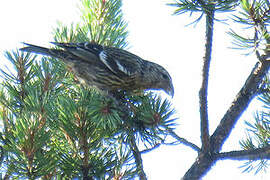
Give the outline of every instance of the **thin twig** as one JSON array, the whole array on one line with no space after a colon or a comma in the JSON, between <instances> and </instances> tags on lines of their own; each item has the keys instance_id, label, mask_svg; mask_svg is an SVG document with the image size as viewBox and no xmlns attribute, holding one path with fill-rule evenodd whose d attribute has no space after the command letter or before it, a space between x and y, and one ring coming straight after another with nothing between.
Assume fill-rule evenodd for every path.
<instances>
[{"instance_id":1,"label":"thin twig","mask_svg":"<svg viewBox=\"0 0 270 180\"><path fill-rule=\"evenodd\" d=\"M151 151L158 148L158 146L159 148L162 143L158 143L153 146L153 147L140 151L141 154L150 152Z\"/></svg>"},{"instance_id":2,"label":"thin twig","mask_svg":"<svg viewBox=\"0 0 270 180\"><path fill-rule=\"evenodd\" d=\"M200 152L201 150L198 146L193 143L192 143L187 140L183 138L178 136L173 130L169 129L167 129L167 130L172 137L173 137L181 143L189 147L197 152Z\"/></svg>"}]
</instances>

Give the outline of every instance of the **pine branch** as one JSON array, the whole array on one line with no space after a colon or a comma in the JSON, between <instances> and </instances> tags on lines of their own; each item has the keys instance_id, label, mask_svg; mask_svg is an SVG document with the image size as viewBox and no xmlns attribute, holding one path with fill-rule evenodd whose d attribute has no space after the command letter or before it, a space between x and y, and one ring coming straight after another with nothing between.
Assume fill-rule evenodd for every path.
<instances>
[{"instance_id":1,"label":"pine branch","mask_svg":"<svg viewBox=\"0 0 270 180\"><path fill-rule=\"evenodd\" d=\"M1 154L0 157L0 164L1 166L4 158L4 149L1 145L0 148L1 153L0 154Z\"/></svg>"},{"instance_id":2,"label":"pine branch","mask_svg":"<svg viewBox=\"0 0 270 180\"><path fill-rule=\"evenodd\" d=\"M262 62L257 62L243 87L237 95L231 106L225 114L221 121L219 125L211 137L211 143L213 148L213 152L218 152L221 148L224 142L230 133L233 127L241 115L248 106L251 101L257 93L259 87L261 83L263 78L268 71L270 66L270 62L266 61Z\"/></svg>"},{"instance_id":3,"label":"pine branch","mask_svg":"<svg viewBox=\"0 0 270 180\"><path fill-rule=\"evenodd\" d=\"M215 155L215 158L219 160L227 159L232 160L255 160L266 159L270 159L270 145L267 146L262 148L251 149L249 150L244 150L234 151L219 153Z\"/></svg>"},{"instance_id":4,"label":"pine branch","mask_svg":"<svg viewBox=\"0 0 270 180\"><path fill-rule=\"evenodd\" d=\"M263 78L268 71L270 67L270 62L266 61L262 62L258 62L255 66L247 79L245 84L237 95L231 106L227 111L213 134L210 138L211 152L219 152L223 144L229 135L232 129L236 123L239 118L246 109L251 101L257 93L259 85L261 84ZM212 154L204 153L199 155L197 159L191 167L186 173L182 179L198 179L202 177L209 169L215 162L217 157Z\"/></svg>"},{"instance_id":5,"label":"pine branch","mask_svg":"<svg viewBox=\"0 0 270 180\"><path fill-rule=\"evenodd\" d=\"M201 129L201 130L202 151L205 152L209 151L210 147L209 138L209 133L208 112L207 95L208 89L208 85L209 73L211 57L212 49L213 35L214 15L214 10L209 10L206 14L206 37L205 52L203 68L203 78L201 88L199 93L200 103L200 109Z\"/></svg>"}]
</instances>

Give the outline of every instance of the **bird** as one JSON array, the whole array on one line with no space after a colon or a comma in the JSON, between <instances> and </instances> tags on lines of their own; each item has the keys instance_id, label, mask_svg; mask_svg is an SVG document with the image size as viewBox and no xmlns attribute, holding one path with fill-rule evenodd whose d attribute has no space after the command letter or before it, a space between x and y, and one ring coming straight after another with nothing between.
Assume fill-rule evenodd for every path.
<instances>
[{"instance_id":1,"label":"bird","mask_svg":"<svg viewBox=\"0 0 270 180\"><path fill-rule=\"evenodd\" d=\"M89 86L94 87L102 91L109 92L113 92L122 91L131 92L143 90L162 90L172 97L174 94L174 89L171 77L167 70L160 65L151 61L145 60L130 52L119 48L106 46L91 42L70 43L52 42L57 48L47 48L27 43L23 43L27 46L20 49L21 51L40 54L62 60L66 66L70 68L81 84L85 84Z\"/></svg>"}]
</instances>

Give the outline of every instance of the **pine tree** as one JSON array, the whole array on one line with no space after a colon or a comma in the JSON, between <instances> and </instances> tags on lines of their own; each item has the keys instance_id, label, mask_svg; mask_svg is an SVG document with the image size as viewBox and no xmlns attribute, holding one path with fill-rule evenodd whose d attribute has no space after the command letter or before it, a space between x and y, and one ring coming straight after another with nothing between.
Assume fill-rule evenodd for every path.
<instances>
[{"instance_id":1,"label":"pine tree","mask_svg":"<svg viewBox=\"0 0 270 180\"><path fill-rule=\"evenodd\" d=\"M201 179L217 161L225 159L238 160L248 160L244 165L246 171L254 170L258 171L267 167L267 159L269 159L269 96L269 79L266 75L270 67L269 33L270 5L269 0L226 0L222 1L208 0L178 0L170 4L174 6L176 15L188 12L192 15L198 15L194 23L200 23L204 18L205 22L205 53L203 60L202 84L199 94L200 101L201 135L201 148L178 135L172 130L175 126L174 111L169 101L149 92L140 92L131 95L119 91L119 102L93 89L79 84L77 79L73 75L60 61L52 58L42 57L16 51L5 53L8 60L13 64L14 69L1 69L4 80L1 84L0 97L1 110L0 117L3 127L0 132L0 160L4 179L16 179L20 178L31 179L118 179L147 179L144 169L141 155L167 143L169 135L176 139L172 144L182 143L198 153L198 157L182 179ZM209 134L208 108L207 107L209 70L212 59L212 46L215 23L220 23L216 13L233 15L233 19L236 23L248 28L252 33L252 37L247 37L233 30L229 33L234 39L234 45L239 49L245 50L248 55L255 54L258 60L243 86L226 112L212 135ZM127 24L123 19L120 0L82 0L80 6L82 14L81 22L69 25L58 24L54 31L54 39L58 42L79 42L88 41L121 48L127 48ZM248 122L250 137L240 142L244 150L222 152L222 147L238 120L249 105L257 96L267 107L255 116L256 122L252 123Z\"/></svg>"},{"instance_id":2,"label":"pine tree","mask_svg":"<svg viewBox=\"0 0 270 180\"><path fill-rule=\"evenodd\" d=\"M131 179L137 177L141 179L147 179L144 171L141 154L148 152L164 142L174 126L174 120L172 116L174 112L169 101L161 98L150 92L140 92L130 95L120 92L118 93L122 100L118 102L96 90L79 84L71 72L67 70L63 63L56 59L46 57L42 57L27 53L16 51L5 53L6 57L14 66L12 70L1 69L4 80L1 86L0 96L1 102L1 117L4 127L1 131L1 161L4 175L4 179L13 179L20 178L35 179L39 178L46 179L70 179L74 178L85 179ZM74 25L64 25L60 23L54 31L54 39L58 42L94 42L99 44L121 48L126 48L128 44L126 40L127 34L127 24L123 19L123 15L121 11L121 0L82 0L80 8L82 13L81 21Z\"/></svg>"}]
</instances>

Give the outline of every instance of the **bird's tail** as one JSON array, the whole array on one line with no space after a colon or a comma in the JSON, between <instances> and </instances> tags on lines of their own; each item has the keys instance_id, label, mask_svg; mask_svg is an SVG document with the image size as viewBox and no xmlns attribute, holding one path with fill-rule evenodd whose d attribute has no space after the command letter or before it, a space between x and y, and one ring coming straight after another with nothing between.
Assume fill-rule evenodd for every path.
<instances>
[{"instance_id":1,"label":"bird's tail","mask_svg":"<svg viewBox=\"0 0 270 180\"><path fill-rule=\"evenodd\" d=\"M68 55L62 50L52 49L51 49L43 47L30 44L26 43L24 43L26 46L27 44L27 46L20 49L22 51L27 52L36 53L49 56L57 58L63 58Z\"/></svg>"}]
</instances>

